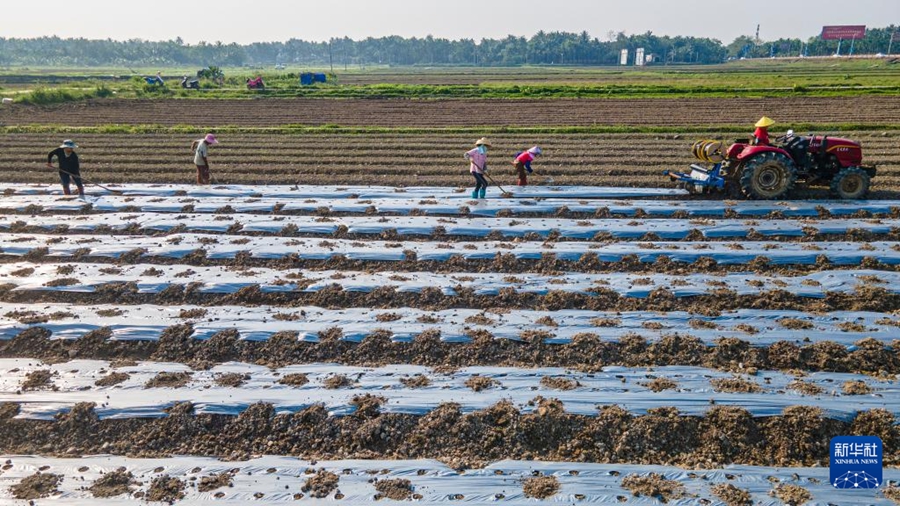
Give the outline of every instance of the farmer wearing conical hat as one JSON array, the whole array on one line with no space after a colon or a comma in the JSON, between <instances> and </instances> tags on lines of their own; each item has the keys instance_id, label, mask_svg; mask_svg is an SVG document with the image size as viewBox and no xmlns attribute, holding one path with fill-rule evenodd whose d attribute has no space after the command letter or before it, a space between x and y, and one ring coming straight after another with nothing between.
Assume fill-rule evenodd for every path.
<instances>
[{"instance_id":1,"label":"farmer wearing conical hat","mask_svg":"<svg viewBox=\"0 0 900 506\"><path fill-rule=\"evenodd\" d=\"M205 137L198 140L193 141L191 148L194 155L194 163L197 169L197 185L206 185L210 184L210 170L208 158L208 152L209 146L218 144L218 141L214 134L208 133Z\"/></svg>"},{"instance_id":2,"label":"farmer wearing conical hat","mask_svg":"<svg viewBox=\"0 0 900 506\"><path fill-rule=\"evenodd\" d=\"M49 153L47 160L47 168L54 168L53 163L53 157L57 158L59 175L62 186L65 195L71 195L70 182L74 182L77 188L79 196L84 197L84 188L80 173L80 165L78 157L74 150L78 147L72 140L66 139L60 146Z\"/></svg>"},{"instance_id":3,"label":"farmer wearing conical hat","mask_svg":"<svg viewBox=\"0 0 900 506\"><path fill-rule=\"evenodd\" d=\"M470 172L475 180L476 184L471 196L474 199L486 197L486 191L488 184L485 178L485 174L487 170L487 148L491 146L490 142L483 137L475 142L475 147L464 154L464 158L470 162Z\"/></svg>"},{"instance_id":4,"label":"farmer wearing conical hat","mask_svg":"<svg viewBox=\"0 0 900 506\"><path fill-rule=\"evenodd\" d=\"M774 125L775 121L768 117L764 116L755 125L756 129L754 133L754 145L770 145L770 141L768 131L768 127Z\"/></svg>"}]
</instances>

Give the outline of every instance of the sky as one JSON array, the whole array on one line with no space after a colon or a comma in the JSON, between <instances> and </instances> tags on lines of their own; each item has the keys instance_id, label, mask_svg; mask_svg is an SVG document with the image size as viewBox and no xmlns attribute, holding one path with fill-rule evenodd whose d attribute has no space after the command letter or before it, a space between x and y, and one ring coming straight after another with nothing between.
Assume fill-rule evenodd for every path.
<instances>
[{"instance_id":1,"label":"sky","mask_svg":"<svg viewBox=\"0 0 900 506\"><path fill-rule=\"evenodd\" d=\"M740 35L753 35L759 23L761 40L789 37L807 38L819 34L823 25L840 24L879 27L900 23L900 0L801 0L776 2L764 0L312 0L153 0L121 1L79 0L36 0L32 2L5 2L0 11L0 37L34 37L54 35L66 38L170 40L180 36L186 43L283 41L292 38L319 41L346 36L356 39L393 35L458 39L502 38L508 35L530 36L540 30L582 32L605 41L609 32L643 33L649 30L658 35L688 35L717 38L727 44Z\"/></svg>"}]
</instances>

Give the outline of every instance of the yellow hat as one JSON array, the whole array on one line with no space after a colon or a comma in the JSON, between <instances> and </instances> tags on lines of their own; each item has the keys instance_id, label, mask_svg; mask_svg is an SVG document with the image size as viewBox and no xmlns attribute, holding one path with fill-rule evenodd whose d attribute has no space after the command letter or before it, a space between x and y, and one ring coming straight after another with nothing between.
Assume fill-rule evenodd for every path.
<instances>
[{"instance_id":1,"label":"yellow hat","mask_svg":"<svg viewBox=\"0 0 900 506\"><path fill-rule=\"evenodd\" d=\"M477 141L476 141L475 145L478 146L484 145L490 147L491 147L491 143L489 142L487 138L483 137L482 138Z\"/></svg>"},{"instance_id":2,"label":"yellow hat","mask_svg":"<svg viewBox=\"0 0 900 506\"><path fill-rule=\"evenodd\" d=\"M755 127L760 128L766 128L775 124L776 122L770 118L765 116L764 116L756 123Z\"/></svg>"}]
</instances>

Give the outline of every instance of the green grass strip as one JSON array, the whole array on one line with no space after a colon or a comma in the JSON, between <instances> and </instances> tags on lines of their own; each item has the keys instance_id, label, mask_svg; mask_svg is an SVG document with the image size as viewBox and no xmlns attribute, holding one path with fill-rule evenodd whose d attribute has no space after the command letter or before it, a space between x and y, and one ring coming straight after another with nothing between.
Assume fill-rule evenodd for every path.
<instances>
[{"instance_id":1,"label":"green grass strip","mask_svg":"<svg viewBox=\"0 0 900 506\"><path fill-rule=\"evenodd\" d=\"M178 99L201 100L282 98L329 99L396 99L419 100L459 99L474 100L484 99L499 100L548 99L662 99L685 98L748 98L893 96L900 95L900 87L893 78L889 84L863 85L834 82L772 86L705 84L478 84L443 85L379 84L363 85L323 85L303 87L294 85L273 86L264 90L252 91L240 87L185 90L173 87L157 88L127 83L98 84L94 89L89 81L78 88L68 85L42 86L16 97L15 102L38 105L45 105L104 98L123 100L138 98L149 99Z\"/></svg>"}]
</instances>

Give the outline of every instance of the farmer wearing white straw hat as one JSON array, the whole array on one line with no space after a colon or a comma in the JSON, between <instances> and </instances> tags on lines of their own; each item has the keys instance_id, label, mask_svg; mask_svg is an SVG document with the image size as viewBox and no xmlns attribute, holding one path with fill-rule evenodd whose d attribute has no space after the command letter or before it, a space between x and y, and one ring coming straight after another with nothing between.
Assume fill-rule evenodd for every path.
<instances>
[{"instance_id":1,"label":"farmer wearing white straw hat","mask_svg":"<svg viewBox=\"0 0 900 506\"><path fill-rule=\"evenodd\" d=\"M194 163L197 168L197 185L206 185L210 184L210 171L208 159L208 149L210 145L219 144L216 138L212 133L208 133L204 138L193 141L191 148L194 153Z\"/></svg>"},{"instance_id":2,"label":"farmer wearing white straw hat","mask_svg":"<svg viewBox=\"0 0 900 506\"><path fill-rule=\"evenodd\" d=\"M483 137L475 142L475 147L464 154L464 158L470 162L470 171L476 182L475 188L470 196L474 199L486 197L486 190L488 186L485 176L487 169L487 148L491 146L490 142Z\"/></svg>"},{"instance_id":3,"label":"farmer wearing white straw hat","mask_svg":"<svg viewBox=\"0 0 900 506\"><path fill-rule=\"evenodd\" d=\"M79 147L71 140L67 139L57 148L52 151L48 154L47 163L47 168L54 168L53 163L53 158L57 157L59 175L63 189L65 195L70 195L70 181L75 183L79 196L84 197L84 188L80 173L80 166L78 156L74 150Z\"/></svg>"},{"instance_id":4,"label":"farmer wearing white straw hat","mask_svg":"<svg viewBox=\"0 0 900 506\"><path fill-rule=\"evenodd\" d=\"M542 155L542 148L535 146L520 153L517 153L513 161L517 175L517 186L527 186L527 177L526 172L530 174L533 170L530 163L535 160L538 156Z\"/></svg>"}]
</instances>

